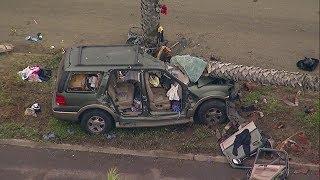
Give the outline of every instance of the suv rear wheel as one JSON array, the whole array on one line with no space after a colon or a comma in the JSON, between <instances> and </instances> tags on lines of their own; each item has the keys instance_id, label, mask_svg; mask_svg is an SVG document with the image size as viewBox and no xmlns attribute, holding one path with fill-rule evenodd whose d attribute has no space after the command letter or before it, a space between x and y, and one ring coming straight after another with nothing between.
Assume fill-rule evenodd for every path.
<instances>
[{"instance_id":1,"label":"suv rear wheel","mask_svg":"<svg viewBox=\"0 0 320 180\"><path fill-rule=\"evenodd\" d=\"M112 117L108 114L100 110L92 110L84 113L81 119L81 125L88 133L93 134L99 134L108 133L112 128L113 121Z\"/></svg>"},{"instance_id":2,"label":"suv rear wheel","mask_svg":"<svg viewBox=\"0 0 320 180\"><path fill-rule=\"evenodd\" d=\"M211 100L204 102L199 108L196 114L195 115L195 119L194 121L199 124L209 124L220 123L224 123L227 121L226 106L225 102L224 102L220 100Z\"/></svg>"}]
</instances>

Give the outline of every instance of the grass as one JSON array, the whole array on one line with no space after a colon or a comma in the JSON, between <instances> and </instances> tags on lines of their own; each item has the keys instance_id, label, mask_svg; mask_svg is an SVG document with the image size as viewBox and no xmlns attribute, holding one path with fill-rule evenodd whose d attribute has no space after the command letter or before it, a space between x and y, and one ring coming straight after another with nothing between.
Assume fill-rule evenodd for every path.
<instances>
[{"instance_id":1,"label":"grass","mask_svg":"<svg viewBox=\"0 0 320 180\"><path fill-rule=\"evenodd\" d=\"M120 180L120 176L117 169L116 168L112 168L108 171L107 176L107 180Z\"/></svg>"},{"instance_id":2,"label":"grass","mask_svg":"<svg viewBox=\"0 0 320 180\"><path fill-rule=\"evenodd\" d=\"M262 86L257 89L246 94L245 95L243 99L244 106L245 105L249 105L254 104L257 102L261 105L263 112L267 114L277 113L285 111L285 107L282 105L278 99L274 94L271 86ZM262 101L263 97L265 97L267 101L267 103L263 103ZM290 88L285 88L286 91L290 90Z\"/></svg>"},{"instance_id":3,"label":"grass","mask_svg":"<svg viewBox=\"0 0 320 180\"><path fill-rule=\"evenodd\" d=\"M61 60L63 55L61 51L59 50L60 51L56 51L53 56L51 60L46 63L46 68L54 69L58 69L60 60Z\"/></svg>"},{"instance_id":4,"label":"grass","mask_svg":"<svg viewBox=\"0 0 320 180\"><path fill-rule=\"evenodd\" d=\"M219 144L217 142L215 138L208 139L210 140L208 141L200 141L196 138L191 138L189 139L188 139L179 146L178 149L180 152L193 153L201 153L205 152L210 153L216 152L219 148Z\"/></svg>"},{"instance_id":5,"label":"grass","mask_svg":"<svg viewBox=\"0 0 320 180\"><path fill-rule=\"evenodd\" d=\"M262 86L257 89L253 91L246 94L245 95L243 99L243 101L245 105L249 105L255 103L255 101L260 101L263 95L264 96L268 96L272 91L272 87L270 86Z\"/></svg>"},{"instance_id":6,"label":"grass","mask_svg":"<svg viewBox=\"0 0 320 180\"><path fill-rule=\"evenodd\" d=\"M306 122L309 126L314 127L319 127L320 125L320 100L317 100L316 104L315 102L315 112L310 114L306 114L303 112L298 113L298 117L300 117L305 124Z\"/></svg>"},{"instance_id":7,"label":"grass","mask_svg":"<svg viewBox=\"0 0 320 180\"><path fill-rule=\"evenodd\" d=\"M193 135L198 141L203 140L208 138L212 138L213 136L212 132L208 130L209 129L205 126L196 126Z\"/></svg>"},{"instance_id":8,"label":"grass","mask_svg":"<svg viewBox=\"0 0 320 180\"><path fill-rule=\"evenodd\" d=\"M315 103L315 112L310 114L306 114L305 112L301 111L296 112L296 116L298 120L299 124L301 124L302 125L300 126L305 128L305 131L309 138L310 137L311 137L310 140L313 147L318 149L320 144L319 140L320 126L320 100L317 100Z\"/></svg>"},{"instance_id":9,"label":"grass","mask_svg":"<svg viewBox=\"0 0 320 180\"><path fill-rule=\"evenodd\" d=\"M81 129L80 125L76 123L72 123L55 119L56 118L51 118L48 123L48 132L52 132L61 140L81 140L81 139L86 137L87 136L85 132Z\"/></svg>"},{"instance_id":10,"label":"grass","mask_svg":"<svg viewBox=\"0 0 320 180\"><path fill-rule=\"evenodd\" d=\"M257 100L261 99L262 94L261 93L257 91L252 91L254 92L250 92L246 95L245 96L243 100L243 101L245 105L249 105L255 103L255 101L259 101Z\"/></svg>"},{"instance_id":11,"label":"grass","mask_svg":"<svg viewBox=\"0 0 320 180\"><path fill-rule=\"evenodd\" d=\"M9 96L4 92L1 83L0 86L0 106L7 106L13 103L13 102L10 96Z\"/></svg>"},{"instance_id":12,"label":"grass","mask_svg":"<svg viewBox=\"0 0 320 180\"><path fill-rule=\"evenodd\" d=\"M30 127L27 127L19 123L10 122L8 123L4 123L0 124L0 138L4 139L7 138L23 138L28 139L35 140L39 139L39 134L37 130Z\"/></svg>"},{"instance_id":13,"label":"grass","mask_svg":"<svg viewBox=\"0 0 320 180\"><path fill-rule=\"evenodd\" d=\"M263 112L267 113L265 114L277 113L282 112L284 111L284 107L279 101L279 100L272 96L267 99L267 103L265 104L264 104L263 108Z\"/></svg>"}]
</instances>

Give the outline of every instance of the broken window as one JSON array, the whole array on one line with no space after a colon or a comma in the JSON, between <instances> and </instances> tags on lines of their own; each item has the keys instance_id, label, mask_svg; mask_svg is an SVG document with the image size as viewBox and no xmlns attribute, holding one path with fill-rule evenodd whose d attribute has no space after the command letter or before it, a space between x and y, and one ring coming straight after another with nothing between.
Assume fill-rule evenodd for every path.
<instances>
[{"instance_id":1,"label":"broken window","mask_svg":"<svg viewBox=\"0 0 320 180\"><path fill-rule=\"evenodd\" d=\"M92 92L97 90L100 84L101 78L101 73L75 73L71 75L68 85L67 90L69 92Z\"/></svg>"},{"instance_id":2,"label":"broken window","mask_svg":"<svg viewBox=\"0 0 320 180\"><path fill-rule=\"evenodd\" d=\"M146 88L148 94L150 106L150 110L152 111L161 112L181 112L182 100L182 87L177 81L166 74L160 71L154 70L156 71L150 71L146 72L145 76L145 80Z\"/></svg>"},{"instance_id":3,"label":"broken window","mask_svg":"<svg viewBox=\"0 0 320 180\"><path fill-rule=\"evenodd\" d=\"M121 113L125 115L137 115L141 114L142 110L142 102L141 97L142 99L141 89L140 72L137 70L116 70L111 73L109 79L107 92L114 102L120 112Z\"/></svg>"}]
</instances>

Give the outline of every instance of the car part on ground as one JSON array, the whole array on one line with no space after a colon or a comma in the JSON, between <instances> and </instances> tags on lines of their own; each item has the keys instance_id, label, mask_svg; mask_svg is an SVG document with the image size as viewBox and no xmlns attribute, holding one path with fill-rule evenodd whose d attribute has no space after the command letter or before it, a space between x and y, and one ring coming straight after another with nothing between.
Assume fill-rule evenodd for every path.
<instances>
[{"instance_id":1,"label":"car part on ground","mask_svg":"<svg viewBox=\"0 0 320 180\"><path fill-rule=\"evenodd\" d=\"M245 125L241 125L238 127L238 131L231 135L231 136L222 138L222 142L220 143L220 147L223 153L227 159L230 165L235 168L239 168L246 169L250 168L250 167L242 165L242 163L235 164L234 162L242 162L246 159L250 158L253 154L254 155L258 148L264 147L264 141L262 136L259 130L254 123L255 122L251 122Z\"/></svg>"},{"instance_id":2,"label":"car part on ground","mask_svg":"<svg viewBox=\"0 0 320 180\"><path fill-rule=\"evenodd\" d=\"M247 174L249 180L282 180L287 179L287 178L289 174L289 161L288 154L284 151L279 151L274 149L264 148L259 148L256 155L255 160L252 167Z\"/></svg>"}]
</instances>

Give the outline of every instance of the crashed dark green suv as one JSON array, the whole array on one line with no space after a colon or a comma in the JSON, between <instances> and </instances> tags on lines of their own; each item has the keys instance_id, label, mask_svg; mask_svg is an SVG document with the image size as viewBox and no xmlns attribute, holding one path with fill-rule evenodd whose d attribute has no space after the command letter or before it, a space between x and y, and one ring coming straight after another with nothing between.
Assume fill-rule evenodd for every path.
<instances>
[{"instance_id":1,"label":"crashed dark green suv","mask_svg":"<svg viewBox=\"0 0 320 180\"><path fill-rule=\"evenodd\" d=\"M227 120L226 111L226 102L233 88L233 83L227 80L205 76L201 76L197 82L189 82L189 78L185 75L184 71L175 66L163 62L142 51L139 47L120 45L118 46L82 46L70 48L64 55L60 63L59 71L52 104L53 113L56 118L71 121L79 121L84 129L93 134L105 133L116 127L151 127L186 123L194 121L198 123L223 122Z\"/></svg>"}]
</instances>

